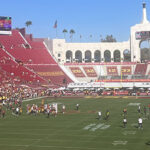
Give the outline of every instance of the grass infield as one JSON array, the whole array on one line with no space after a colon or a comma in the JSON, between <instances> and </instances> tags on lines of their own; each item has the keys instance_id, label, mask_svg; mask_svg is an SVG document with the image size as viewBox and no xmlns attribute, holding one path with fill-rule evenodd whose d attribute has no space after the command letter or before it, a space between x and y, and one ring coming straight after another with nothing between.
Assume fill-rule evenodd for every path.
<instances>
[{"instance_id":1,"label":"grass infield","mask_svg":"<svg viewBox=\"0 0 150 150\"><path fill-rule=\"evenodd\" d=\"M11 111L7 111L5 118L0 118L0 150L143 150L150 150L150 120L148 119L149 111L147 106L147 115L145 117L143 110L143 105L148 106L150 103L150 99L130 99L126 98L124 99L116 98L118 99L98 98L59 98L55 99L51 98L46 98L44 103L50 103L54 102L58 103L59 112L57 117L50 116L50 118L43 114L38 114L37 116L31 115L26 115L26 104L41 104L41 99L29 101L23 103L23 114L18 117L16 115L12 115ZM143 129L138 129L138 119L139 115L137 111L138 107L137 104L141 104L142 113L140 114L143 118ZM123 129L123 122L122 124L123 116L123 109L127 107L127 127ZM61 112L61 107L62 103L66 105L66 113L63 115ZM105 114L107 108L110 112L110 116L108 120L104 120ZM102 113L102 119L100 120L97 119L99 109ZM80 104L79 111L75 111L75 106L78 102Z\"/></svg>"}]
</instances>

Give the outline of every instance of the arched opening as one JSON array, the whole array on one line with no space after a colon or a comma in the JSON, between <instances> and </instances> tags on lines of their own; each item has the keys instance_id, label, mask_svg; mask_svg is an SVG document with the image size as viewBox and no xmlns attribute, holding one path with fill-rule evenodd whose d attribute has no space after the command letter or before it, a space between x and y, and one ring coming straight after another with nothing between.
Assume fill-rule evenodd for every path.
<instances>
[{"instance_id":1,"label":"arched opening","mask_svg":"<svg viewBox=\"0 0 150 150\"><path fill-rule=\"evenodd\" d=\"M148 40L144 40L146 41L141 41L140 46L141 59L141 63L142 62L150 61L150 41Z\"/></svg>"},{"instance_id":2,"label":"arched opening","mask_svg":"<svg viewBox=\"0 0 150 150\"><path fill-rule=\"evenodd\" d=\"M101 62L101 52L98 50L97 49L94 53L94 62Z\"/></svg>"},{"instance_id":3,"label":"arched opening","mask_svg":"<svg viewBox=\"0 0 150 150\"><path fill-rule=\"evenodd\" d=\"M131 54L130 50L126 49L125 49L123 53L124 58L124 62L131 62Z\"/></svg>"},{"instance_id":4,"label":"arched opening","mask_svg":"<svg viewBox=\"0 0 150 150\"><path fill-rule=\"evenodd\" d=\"M79 50L75 52L75 61L78 62L82 62L82 52Z\"/></svg>"},{"instance_id":5,"label":"arched opening","mask_svg":"<svg viewBox=\"0 0 150 150\"><path fill-rule=\"evenodd\" d=\"M88 49L85 53L85 62L91 62L91 53Z\"/></svg>"},{"instance_id":6,"label":"arched opening","mask_svg":"<svg viewBox=\"0 0 150 150\"><path fill-rule=\"evenodd\" d=\"M104 55L104 61L107 62L111 62L111 52L109 50L105 50Z\"/></svg>"},{"instance_id":7,"label":"arched opening","mask_svg":"<svg viewBox=\"0 0 150 150\"><path fill-rule=\"evenodd\" d=\"M121 58L120 57L120 51L119 50L115 50L113 54L114 54L114 62L120 62Z\"/></svg>"},{"instance_id":8,"label":"arched opening","mask_svg":"<svg viewBox=\"0 0 150 150\"><path fill-rule=\"evenodd\" d=\"M66 53L66 62L68 63L72 62L72 51L68 50Z\"/></svg>"}]
</instances>

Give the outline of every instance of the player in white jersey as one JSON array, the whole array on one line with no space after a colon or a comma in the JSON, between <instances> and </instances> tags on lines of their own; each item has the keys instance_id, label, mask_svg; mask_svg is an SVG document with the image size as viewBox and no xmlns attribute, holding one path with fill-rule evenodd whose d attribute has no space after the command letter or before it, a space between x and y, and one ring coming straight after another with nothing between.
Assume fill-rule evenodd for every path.
<instances>
[{"instance_id":1,"label":"player in white jersey","mask_svg":"<svg viewBox=\"0 0 150 150\"><path fill-rule=\"evenodd\" d=\"M102 114L100 110L98 113L98 119L100 120L102 116Z\"/></svg>"},{"instance_id":2,"label":"player in white jersey","mask_svg":"<svg viewBox=\"0 0 150 150\"><path fill-rule=\"evenodd\" d=\"M123 127L126 128L127 123L127 119L125 117L123 120Z\"/></svg>"},{"instance_id":3,"label":"player in white jersey","mask_svg":"<svg viewBox=\"0 0 150 150\"><path fill-rule=\"evenodd\" d=\"M138 120L139 128L139 129L143 129L143 121L141 117L140 116Z\"/></svg>"},{"instance_id":4,"label":"player in white jersey","mask_svg":"<svg viewBox=\"0 0 150 150\"><path fill-rule=\"evenodd\" d=\"M65 105L62 105L62 113L64 114L66 109Z\"/></svg>"},{"instance_id":5,"label":"player in white jersey","mask_svg":"<svg viewBox=\"0 0 150 150\"><path fill-rule=\"evenodd\" d=\"M79 110L79 104L76 104L76 110Z\"/></svg>"}]
</instances>

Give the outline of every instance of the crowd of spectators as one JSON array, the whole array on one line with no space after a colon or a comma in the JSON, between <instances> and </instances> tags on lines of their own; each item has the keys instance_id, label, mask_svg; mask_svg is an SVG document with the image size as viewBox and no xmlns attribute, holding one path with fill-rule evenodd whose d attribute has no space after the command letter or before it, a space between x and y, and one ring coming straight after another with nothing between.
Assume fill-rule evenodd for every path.
<instances>
[{"instance_id":1,"label":"crowd of spectators","mask_svg":"<svg viewBox=\"0 0 150 150\"><path fill-rule=\"evenodd\" d=\"M5 99L13 101L18 100L23 100L29 98L34 98L42 96L45 96L47 94L45 88L43 88L39 86L36 85L37 86L33 87L34 85L32 84L23 84L23 83L20 79L16 77L12 77L7 74L6 72L2 71L0 73L0 101L7 100Z\"/></svg>"}]
</instances>

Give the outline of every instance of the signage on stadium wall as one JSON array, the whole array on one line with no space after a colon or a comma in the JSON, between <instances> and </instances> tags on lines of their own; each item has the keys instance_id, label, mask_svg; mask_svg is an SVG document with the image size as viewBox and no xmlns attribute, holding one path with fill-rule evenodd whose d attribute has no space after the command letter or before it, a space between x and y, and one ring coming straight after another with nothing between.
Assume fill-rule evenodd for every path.
<instances>
[{"instance_id":1,"label":"signage on stadium wall","mask_svg":"<svg viewBox=\"0 0 150 150\"><path fill-rule=\"evenodd\" d=\"M93 67L83 67L84 70L88 77L97 77L97 75Z\"/></svg>"},{"instance_id":2,"label":"signage on stadium wall","mask_svg":"<svg viewBox=\"0 0 150 150\"><path fill-rule=\"evenodd\" d=\"M131 88L136 87L145 87L149 88L150 87L150 83L148 82L91 82L89 83L70 83L68 86L68 88L120 88L124 87L128 88L133 87Z\"/></svg>"},{"instance_id":3,"label":"signage on stadium wall","mask_svg":"<svg viewBox=\"0 0 150 150\"><path fill-rule=\"evenodd\" d=\"M9 34L13 33L11 32L12 26L11 21L11 17L8 17L0 16L0 34Z\"/></svg>"},{"instance_id":4,"label":"signage on stadium wall","mask_svg":"<svg viewBox=\"0 0 150 150\"><path fill-rule=\"evenodd\" d=\"M142 40L149 39L150 37L150 31L142 31L140 32L136 32L135 34L136 40Z\"/></svg>"},{"instance_id":5,"label":"signage on stadium wall","mask_svg":"<svg viewBox=\"0 0 150 150\"><path fill-rule=\"evenodd\" d=\"M121 70L122 75L131 75L132 69L131 71L131 66L123 66L122 65Z\"/></svg>"},{"instance_id":6,"label":"signage on stadium wall","mask_svg":"<svg viewBox=\"0 0 150 150\"><path fill-rule=\"evenodd\" d=\"M79 67L70 67L70 69L75 76L76 77L85 77L84 73L82 71Z\"/></svg>"},{"instance_id":7,"label":"signage on stadium wall","mask_svg":"<svg viewBox=\"0 0 150 150\"><path fill-rule=\"evenodd\" d=\"M111 66L113 67L108 66L110 67L107 67L107 74L110 75L118 75L118 71L116 66Z\"/></svg>"},{"instance_id":8,"label":"signage on stadium wall","mask_svg":"<svg viewBox=\"0 0 150 150\"><path fill-rule=\"evenodd\" d=\"M49 76L63 76L65 74L61 71L57 71L55 72L36 72L41 76L46 76L44 77Z\"/></svg>"}]
</instances>

